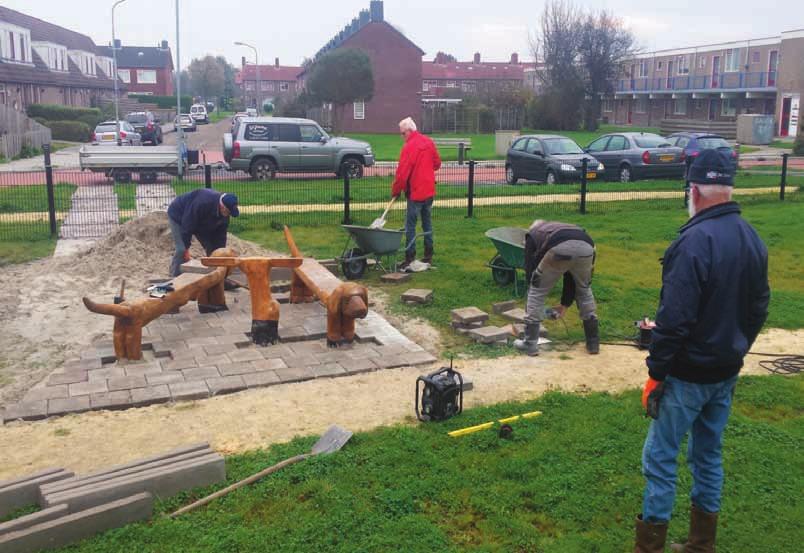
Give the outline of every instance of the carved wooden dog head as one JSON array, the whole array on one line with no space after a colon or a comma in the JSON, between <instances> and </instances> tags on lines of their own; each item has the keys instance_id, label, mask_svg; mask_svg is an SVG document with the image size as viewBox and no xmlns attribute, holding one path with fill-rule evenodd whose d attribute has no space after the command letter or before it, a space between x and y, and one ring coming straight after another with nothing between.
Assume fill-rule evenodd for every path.
<instances>
[{"instance_id":1,"label":"carved wooden dog head","mask_svg":"<svg viewBox=\"0 0 804 553\"><path fill-rule=\"evenodd\" d=\"M368 312L368 304L367 291L364 286L350 282L342 284L339 288L340 292L341 312L344 316L354 319L362 319L366 317Z\"/></svg>"}]
</instances>

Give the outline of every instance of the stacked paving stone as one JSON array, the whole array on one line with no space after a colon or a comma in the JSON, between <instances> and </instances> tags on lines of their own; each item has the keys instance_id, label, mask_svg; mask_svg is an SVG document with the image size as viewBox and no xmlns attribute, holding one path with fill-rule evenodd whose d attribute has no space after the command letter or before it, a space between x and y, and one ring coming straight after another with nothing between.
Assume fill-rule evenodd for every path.
<instances>
[{"instance_id":1,"label":"stacked paving stone","mask_svg":"<svg viewBox=\"0 0 804 553\"><path fill-rule=\"evenodd\" d=\"M475 307L458 308L451 311L452 327L459 332L468 335L477 342L485 344L497 344L506 343L510 330L502 327L492 326L486 324L489 318L489 314Z\"/></svg>"},{"instance_id":2,"label":"stacked paving stone","mask_svg":"<svg viewBox=\"0 0 804 553\"><path fill-rule=\"evenodd\" d=\"M401 301L409 305L424 304L432 302L433 298L433 290L427 289L410 289L402 294Z\"/></svg>"},{"instance_id":3,"label":"stacked paving stone","mask_svg":"<svg viewBox=\"0 0 804 553\"><path fill-rule=\"evenodd\" d=\"M225 461L206 442L83 476L76 476L61 469L51 469L8 482L0 482L0 517L12 510L38 503L42 510L0 524L0 551L7 553L29 553L43 549L62 547L104 531L152 517L154 498L166 499L180 492L225 481Z\"/></svg>"}]
</instances>

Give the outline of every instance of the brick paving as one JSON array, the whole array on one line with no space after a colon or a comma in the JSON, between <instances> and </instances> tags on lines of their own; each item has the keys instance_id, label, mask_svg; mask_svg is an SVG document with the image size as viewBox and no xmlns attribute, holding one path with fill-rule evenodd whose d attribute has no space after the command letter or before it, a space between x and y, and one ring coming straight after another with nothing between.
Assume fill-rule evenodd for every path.
<instances>
[{"instance_id":1,"label":"brick paving","mask_svg":"<svg viewBox=\"0 0 804 553\"><path fill-rule=\"evenodd\" d=\"M250 341L251 314L250 297L246 290L227 292L228 312L199 314L195 303L186 304L177 314L163 316L145 327L143 337L143 360L116 362L111 354L111 339L101 340L64 365L27 393L19 403L6 406L0 417L3 421L40 419L53 416L103 409L123 409L181 400L193 400L250 389L322 378L333 378L389 368L418 365L436 361L434 357L402 334L376 312L370 311L366 319L357 321L355 344L335 349L326 347L326 311L319 303L295 304L282 303L279 327L281 343L260 348Z\"/></svg>"}]
</instances>

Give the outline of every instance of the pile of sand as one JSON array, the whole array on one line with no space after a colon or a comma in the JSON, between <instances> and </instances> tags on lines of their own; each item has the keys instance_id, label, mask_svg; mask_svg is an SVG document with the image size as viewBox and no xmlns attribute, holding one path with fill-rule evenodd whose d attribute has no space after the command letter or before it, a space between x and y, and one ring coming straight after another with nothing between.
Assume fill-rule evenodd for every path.
<instances>
[{"instance_id":1,"label":"pile of sand","mask_svg":"<svg viewBox=\"0 0 804 553\"><path fill-rule=\"evenodd\" d=\"M99 241L90 249L71 256L44 259L29 263L0 268L0 280L5 284L0 289L0 381L0 404L17 400L23 393L70 357L78 354L97 338L111 332L111 319L88 313L81 300L83 296L108 301L118 292L122 278L126 279L127 297L137 296L151 278L166 278L174 246L165 212L154 212L126 223L111 235ZM256 245L242 240L230 234L227 243L242 255L264 255L270 253ZM190 250L193 257L201 257L205 252L195 240Z\"/></svg>"}]
</instances>

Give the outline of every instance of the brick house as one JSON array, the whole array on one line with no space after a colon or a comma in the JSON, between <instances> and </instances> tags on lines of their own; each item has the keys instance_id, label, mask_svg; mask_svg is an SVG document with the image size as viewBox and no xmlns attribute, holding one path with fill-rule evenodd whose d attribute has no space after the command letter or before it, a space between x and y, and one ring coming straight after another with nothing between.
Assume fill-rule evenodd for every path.
<instances>
[{"instance_id":1,"label":"brick house","mask_svg":"<svg viewBox=\"0 0 804 553\"><path fill-rule=\"evenodd\" d=\"M235 82L239 89L244 102L245 107L257 107L258 100L275 102L278 98L296 95L299 90L300 84L298 77L303 68L296 66L280 66L279 58L275 58L274 65L259 65L258 72L256 64L247 64L244 56L241 60L241 68L235 76ZM257 94L258 86L257 77L259 73L259 88L262 93Z\"/></svg>"},{"instance_id":2,"label":"brick house","mask_svg":"<svg viewBox=\"0 0 804 553\"><path fill-rule=\"evenodd\" d=\"M73 106L99 106L102 99L113 97L114 87L111 59L97 53L97 48L93 41L87 36L7 8L0 6L0 105L6 105L18 111L24 111L28 105L38 103L59 104Z\"/></svg>"},{"instance_id":3,"label":"brick house","mask_svg":"<svg viewBox=\"0 0 804 553\"><path fill-rule=\"evenodd\" d=\"M795 136L801 99L804 92L804 30L784 32L780 36L652 52L639 55L625 63L621 77L614 83L614 93L603 99L602 116L613 123L655 127L664 120L690 120L690 126L707 122L735 122L738 114L747 113L775 115L777 135Z\"/></svg>"},{"instance_id":4,"label":"brick house","mask_svg":"<svg viewBox=\"0 0 804 553\"><path fill-rule=\"evenodd\" d=\"M313 58L313 62L325 53L340 48L353 48L363 50L371 61L375 88L373 98L367 101L358 101L339 112L336 127L341 132L397 132L398 121L409 116L417 121L421 120L422 57L425 53L397 29L384 19L384 9L382 0L371 0L370 10L365 10L322 48ZM323 125L330 121L331 113L324 112L317 117ZM299 77L303 87L305 75L304 71Z\"/></svg>"},{"instance_id":5,"label":"brick house","mask_svg":"<svg viewBox=\"0 0 804 553\"><path fill-rule=\"evenodd\" d=\"M503 62L487 62L481 61L481 53L475 53L473 61L469 62L450 61L442 56L438 56L431 62L422 62L422 93L425 98L435 98L449 96L452 91L459 91L463 94L483 96L492 94L501 90L519 87L530 87L527 78L535 69L535 63L521 63L517 53L513 53L509 61Z\"/></svg>"},{"instance_id":6,"label":"brick house","mask_svg":"<svg viewBox=\"0 0 804 553\"><path fill-rule=\"evenodd\" d=\"M162 40L160 45L155 47L125 46L119 47L117 54L118 75L130 94L139 94L169 96L174 95L174 66L171 51L166 40ZM97 48L97 53L110 60L112 59L112 51L110 46L102 46Z\"/></svg>"}]
</instances>

